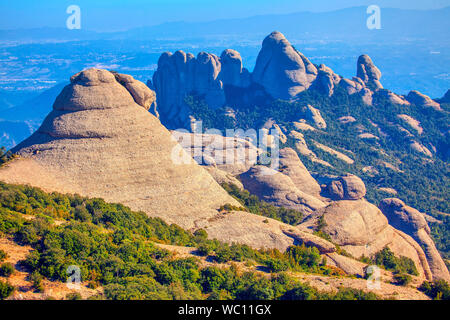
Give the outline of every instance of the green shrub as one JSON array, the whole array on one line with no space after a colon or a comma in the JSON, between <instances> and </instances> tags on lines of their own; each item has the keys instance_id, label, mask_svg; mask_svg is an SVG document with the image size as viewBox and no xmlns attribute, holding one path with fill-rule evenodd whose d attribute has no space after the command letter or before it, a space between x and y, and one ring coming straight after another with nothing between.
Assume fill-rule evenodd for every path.
<instances>
[{"instance_id":1,"label":"green shrub","mask_svg":"<svg viewBox=\"0 0 450 320\"><path fill-rule=\"evenodd\" d=\"M398 273L400 274L395 274L393 278L395 284L402 285L402 286L406 286L412 282L412 278L410 275L402 273Z\"/></svg>"},{"instance_id":2,"label":"green shrub","mask_svg":"<svg viewBox=\"0 0 450 320\"><path fill-rule=\"evenodd\" d=\"M385 247L380 251L376 253L374 259L374 263L381 266L387 270L392 271L396 273L405 273L413 275L418 275L418 272L414 262L409 258L401 256L402 257L396 257L392 251L387 247Z\"/></svg>"},{"instance_id":3,"label":"green shrub","mask_svg":"<svg viewBox=\"0 0 450 320\"><path fill-rule=\"evenodd\" d=\"M213 251L210 243L206 242L201 242L201 243L197 245L197 248L196 253L200 255L201 256L208 256Z\"/></svg>"},{"instance_id":4,"label":"green shrub","mask_svg":"<svg viewBox=\"0 0 450 320\"><path fill-rule=\"evenodd\" d=\"M432 282L425 281L419 288L419 290L423 291L424 293L433 299L440 300L450 300L450 284L443 280L437 280Z\"/></svg>"},{"instance_id":5,"label":"green shrub","mask_svg":"<svg viewBox=\"0 0 450 320\"><path fill-rule=\"evenodd\" d=\"M80 293L76 292L72 293L70 293L66 295L65 299L68 300L82 300L82 297Z\"/></svg>"},{"instance_id":6,"label":"green shrub","mask_svg":"<svg viewBox=\"0 0 450 320\"><path fill-rule=\"evenodd\" d=\"M40 272L35 271L30 274L29 279L32 284L33 289L38 292L43 292L44 290L42 283L43 278L41 274L38 273Z\"/></svg>"},{"instance_id":7,"label":"green shrub","mask_svg":"<svg viewBox=\"0 0 450 320\"><path fill-rule=\"evenodd\" d=\"M8 185L0 182L0 230L19 241L28 243L33 249L22 263L30 273L29 279L36 291L43 291L42 282L44 277L65 282L69 276L67 272L69 265L79 266L82 280L95 286L104 287L104 298L109 299L222 299L279 299L288 291L300 285L299 281L286 275L274 274L288 269L327 274L332 274L332 270L319 265L320 259L317 249L304 247L292 248L286 254L275 249L265 250L256 250L246 245L222 243L216 240L209 240L205 231L199 230L194 235L176 225L169 225L157 218L150 218L141 212L135 212L119 204L111 204L99 199L89 199L75 195L47 194L36 188ZM240 261L256 264L266 265L275 273L269 278L253 271L243 273L233 264L221 268L213 267L203 268L195 258L181 259L167 250L157 247L154 242L184 246L197 247L198 252L206 255L213 254L219 262ZM21 214L35 215L35 220L25 220ZM65 220L63 224L51 224L54 218ZM80 298L76 295L67 298Z\"/></svg>"},{"instance_id":8,"label":"green shrub","mask_svg":"<svg viewBox=\"0 0 450 320\"><path fill-rule=\"evenodd\" d=\"M10 263L2 263L4 264L0 265L0 276L5 277L9 277L13 274L15 270L14 266Z\"/></svg>"},{"instance_id":9,"label":"green shrub","mask_svg":"<svg viewBox=\"0 0 450 320\"><path fill-rule=\"evenodd\" d=\"M13 293L15 289L13 286L6 282L0 281L0 300L6 299L7 298Z\"/></svg>"},{"instance_id":10,"label":"green shrub","mask_svg":"<svg viewBox=\"0 0 450 320\"><path fill-rule=\"evenodd\" d=\"M208 236L207 232L203 229L199 229L194 232L194 236L199 239L207 239L208 237Z\"/></svg>"},{"instance_id":11,"label":"green shrub","mask_svg":"<svg viewBox=\"0 0 450 320\"><path fill-rule=\"evenodd\" d=\"M318 293L316 289L306 284L301 284L290 290L285 293L281 298L283 300L314 300L318 298L318 296L317 298Z\"/></svg>"},{"instance_id":12,"label":"green shrub","mask_svg":"<svg viewBox=\"0 0 450 320\"><path fill-rule=\"evenodd\" d=\"M1 262L5 261L8 257L8 255L5 251L0 249L0 262Z\"/></svg>"},{"instance_id":13,"label":"green shrub","mask_svg":"<svg viewBox=\"0 0 450 320\"><path fill-rule=\"evenodd\" d=\"M280 259L271 258L267 260L266 259L266 264L268 268L269 268L271 272L275 272L276 273L285 271L289 269L289 265L288 262Z\"/></svg>"},{"instance_id":14,"label":"green shrub","mask_svg":"<svg viewBox=\"0 0 450 320\"><path fill-rule=\"evenodd\" d=\"M17 156L13 154L9 151L7 151L5 147L1 147L0 150L0 166L8 162L16 157Z\"/></svg>"},{"instance_id":15,"label":"green shrub","mask_svg":"<svg viewBox=\"0 0 450 320\"><path fill-rule=\"evenodd\" d=\"M314 267L319 266L321 259L320 253L317 248L313 247L307 247L304 245L300 246L291 246L287 249L286 253L290 262L292 266L299 266L303 268L310 268Z\"/></svg>"},{"instance_id":16,"label":"green shrub","mask_svg":"<svg viewBox=\"0 0 450 320\"><path fill-rule=\"evenodd\" d=\"M337 300L378 300L380 299L375 293L371 292L365 292L361 290L350 288L339 288L338 292L334 295L330 294L325 295L324 299Z\"/></svg>"},{"instance_id":17,"label":"green shrub","mask_svg":"<svg viewBox=\"0 0 450 320\"><path fill-rule=\"evenodd\" d=\"M281 207L277 207L260 200L257 196L250 194L247 190L243 190L239 189L236 185L224 183L222 186L228 193L236 199L244 206L246 211L284 222L288 224L295 225L299 224L302 220L303 216L301 212L294 210ZM228 208L231 212L230 206L236 208L230 205L226 205L222 208L224 209Z\"/></svg>"}]
</instances>

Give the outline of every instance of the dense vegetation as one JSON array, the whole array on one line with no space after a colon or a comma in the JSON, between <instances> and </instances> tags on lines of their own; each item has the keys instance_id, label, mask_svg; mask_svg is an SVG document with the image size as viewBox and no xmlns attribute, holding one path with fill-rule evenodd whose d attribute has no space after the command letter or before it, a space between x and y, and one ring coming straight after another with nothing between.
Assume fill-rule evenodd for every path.
<instances>
[{"instance_id":1,"label":"dense vegetation","mask_svg":"<svg viewBox=\"0 0 450 320\"><path fill-rule=\"evenodd\" d=\"M76 195L48 194L36 188L0 183L0 236L12 237L16 242L31 245L34 249L22 263L31 273L30 278L36 291L42 291L42 277L65 282L68 277L67 268L72 265L79 266L83 280L91 287L102 286L105 294L94 298L122 299L377 299L376 295L344 288L337 293L322 293L283 272L289 270L341 275L339 270L324 266L317 249L303 246L294 246L284 253L274 250L255 250L247 246L235 244L230 245L206 239L207 234L203 229L192 234L175 225L168 225L160 219L147 217L144 213L134 212L121 204L109 204L100 199L88 199ZM168 251L155 244L160 243L197 247L200 254L209 255L218 262L237 261L229 267L203 266L199 258L178 258ZM12 293L13 288L5 282L0 282L0 290L2 299ZM269 274L251 271L247 266L258 263L273 273ZM74 294L73 299L80 298Z\"/></svg>"},{"instance_id":2,"label":"dense vegetation","mask_svg":"<svg viewBox=\"0 0 450 320\"><path fill-rule=\"evenodd\" d=\"M281 207L277 207L265 202L261 200L256 196L251 194L246 190L241 190L233 184L229 184L223 183L222 186L227 192L241 203L247 211L281 221L288 224L295 225L299 224L302 220L303 216L301 212L294 210Z\"/></svg>"},{"instance_id":3,"label":"dense vegetation","mask_svg":"<svg viewBox=\"0 0 450 320\"><path fill-rule=\"evenodd\" d=\"M434 240L437 248L442 254L445 259L450 259L450 216L447 215L443 217L442 223L429 223L431 229L431 233Z\"/></svg>"},{"instance_id":4,"label":"dense vegetation","mask_svg":"<svg viewBox=\"0 0 450 320\"><path fill-rule=\"evenodd\" d=\"M321 159L330 163L333 167L327 167L312 161L307 156L299 155L309 171L315 174L335 174L352 173L361 177L367 185L367 199L377 205L382 199L393 196L378 188L388 187L398 191L396 196L411 206L440 219L450 212L450 206L447 195L450 185L450 167L448 163L448 151L450 147L450 135L446 134L450 121L450 105L442 104L443 112L438 112L431 108L421 108L414 105L402 106L390 103L387 98L375 97L373 106L366 106L357 95L350 96L338 87L334 95L329 98L313 91L306 91L300 94L296 102L266 100L257 105L236 104L233 108L235 119L226 116L224 110L229 108L211 110L200 98L190 98L188 105L191 105L195 117L204 121L206 128L216 128L222 130L229 128L260 128L270 118L289 132L294 129L292 122L304 117L304 107L309 104L319 109L327 124L327 130L302 131L309 148ZM448 243L448 219L444 226L432 225L433 235L439 249L444 256L448 257L450 253ZM315 146L312 141L324 144L347 155L356 161L350 165ZM424 133L419 134L398 119L397 114L406 114L419 120ZM431 150L436 150L436 156L431 159L412 150L409 145L413 139ZM356 136L361 132L375 134L380 139L361 139ZM337 120L343 116L353 116L356 122L344 124ZM295 148L295 141L289 137L284 146ZM407 131L398 129L401 124ZM366 168L375 168L372 171Z\"/></svg>"},{"instance_id":5,"label":"dense vegetation","mask_svg":"<svg viewBox=\"0 0 450 320\"><path fill-rule=\"evenodd\" d=\"M416 275L420 275L419 274L414 263L410 258L404 257L396 257L392 251L387 247L386 247L374 255L373 262L376 264L386 269L395 273Z\"/></svg>"},{"instance_id":6,"label":"dense vegetation","mask_svg":"<svg viewBox=\"0 0 450 320\"><path fill-rule=\"evenodd\" d=\"M7 259L8 255L6 252L0 249L0 262L2 262Z\"/></svg>"},{"instance_id":7,"label":"dense vegetation","mask_svg":"<svg viewBox=\"0 0 450 320\"><path fill-rule=\"evenodd\" d=\"M430 297L437 300L450 300L450 285L446 282L442 280L437 280L439 281L429 282L424 282L419 289L421 290Z\"/></svg>"},{"instance_id":8,"label":"dense vegetation","mask_svg":"<svg viewBox=\"0 0 450 320\"><path fill-rule=\"evenodd\" d=\"M13 286L6 282L4 282L0 280L0 300L4 299L8 297L13 293L15 289Z\"/></svg>"}]
</instances>

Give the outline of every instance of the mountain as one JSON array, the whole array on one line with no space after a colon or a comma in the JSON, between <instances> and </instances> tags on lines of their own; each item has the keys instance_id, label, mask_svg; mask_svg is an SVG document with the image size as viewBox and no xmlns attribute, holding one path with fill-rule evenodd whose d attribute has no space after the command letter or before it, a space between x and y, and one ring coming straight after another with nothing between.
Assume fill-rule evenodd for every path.
<instances>
[{"instance_id":1,"label":"mountain","mask_svg":"<svg viewBox=\"0 0 450 320\"><path fill-rule=\"evenodd\" d=\"M24 121L14 121L0 120L0 145L1 145L8 149L12 148L14 146L32 133L33 133L36 128L34 127L33 123Z\"/></svg>"},{"instance_id":2,"label":"mountain","mask_svg":"<svg viewBox=\"0 0 450 320\"><path fill-rule=\"evenodd\" d=\"M0 111L0 119L12 121L32 121L40 123L51 110L51 106L57 96L61 91L66 84L67 83L60 83L51 88L44 91L35 97L24 102L16 105L7 109Z\"/></svg>"},{"instance_id":3,"label":"mountain","mask_svg":"<svg viewBox=\"0 0 450 320\"><path fill-rule=\"evenodd\" d=\"M253 129L265 132L266 137L280 137L280 148L290 147L295 151L316 180L326 187L337 176L352 174L362 178L367 187L367 197L373 204L379 204L385 197L397 196L410 205L426 213L433 231L427 233L433 236L441 253L447 258L449 254L446 218L449 211L448 203L443 195L447 193L450 183L448 179L449 119L449 107L445 98L436 101L414 90L407 95L399 95L385 88L382 83L382 73L369 56L361 55L355 63L355 77L347 79L337 74L328 66L314 64L300 52L279 32L273 32L264 40L253 72L246 71L238 51L225 50L220 57L210 53L202 52L197 57L181 51L162 54L150 85L156 92L158 113L163 124L171 129L182 128L196 132L200 129L199 120L205 130L214 128L223 134L229 129ZM258 168L251 168L248 173L252 179L250 184L244 183L243 187L272 203L286 207L310 206L301 194L306 189L296 188L281 175L276 181L265 181ZM341 185L333 188L332 194L345 194ZM256 144L260 141L244 133L244 137ZM286 201L289 191L292 199ZM210 160L200 163L208 165ZM318 211L319 205L312 210Z\"/></svg>"},{"instance_id":4,"label":"mountain","mask_svg":"<svg viewBox=\"0 0 450 320\"><path fill-rule=\"evenodd\" d=\"M289 225L248 212L236 198L232 197L214 181L213 177L192 159L148 110L155 100L155 93L143 84L130 76L93 68L75 74L56 99L52 110L37 131L12 150L18 157L0 169L0 179L8 183L33 185L47 190L103 198L107 201L121 203L192 231L207 229L209 237L228 242L237 242L257 247L285 249L297 242L314 247L329 260L330 264L350 274L364 275L364 268L355 258L364 257L364 253L372 255L389 246L395 254L408 257L415 265L417 275L424 279L450 279L449 274L430 236L428 225L415 226L408 220L405 225L422 235L416 240L405 236L391 225L382 211L364 199L366 191L363 181L353 176L346 176L328 181L328 191L319 191L319 186L305 189L303 180L314 181L293 149L281 150L282 171L258 165L247 170L238 163L219 168L216 172L241 172L240 177L244 188L268 203L294 210L306 217L299 226ZM201 145L207 149L214 148L214 160L221 156L227 159L236 149L239 141L232 137L230 149L221 149L217 142L222 136L216 136L211 145ZM328 237L322 238L313 232L317 223L311 221L325 217ZM338 251L337 246L344 248L353 258L345 257ZM417 241L425 242L428 246L424 253ZM190 144L195 150L199 135ZM343 216L336 221L330 219L339 215Z\"/></svg>"},{"instance_id":5,"label":"mountain","mask_svg":"<svg viewBox=\"0 0 450 320\"><path fill-rule=\"evenodd\" d=\"M387 8L382 8L382 30L378 33L373 32L366 27L367 13L367 7L355 7L329 12L302 12L289 14L271 15L263 15L240 19L232 19L193 23L179 22L166 23L157 26L145 27L123 32L121 36L125 36L133 38L151 37L156 35L161 36L192 37L218 35L239 35L243 33L247 35L260 36L268 33L275 29L284 30L289 37L297 37L301 36L316 37L326 35L331 39L354 39L359 38L365 41L378 38L399 38L412 37L416 38L427 37L448 39L447 35L437 33L449 26L448 17L450 7L434 10L407 10Z\"/></svg>"},{"instance_id":6,"label":"mountain","mask_svg":"<svg viewBox=\"0 0 450 320\"><path fill-rule=\"evenodd\" d=\"M239 207L239 203L225 192L205 170L196 164L175 141L172 136L148 110L155 98L153 91L131 77L99 69L91 68L73 76L69 85L65 87L56 99L52 110L35 133L11 150L20 157L0 170L0 179L10 183L28 184L48 190L103 198L108 201L122 203L136 210L145 211L148 215L162 218L169 223L174 223L186 229L208 228L209 236L228 242L236 241L261 247L274 247L285 249L297 238L319 243L325 241L318 237L300 232L287 236L282 230L291 227L275 221L265 227L261 226L261 217L245 212L225 216L217 210L224 205Z\"/></svg>"},{"instance_id":7,"label":"mountain","mask_svg":"<svg viewBox=\"0 0 450 320\"><path fill-rule=\"evenodd\" d=\"M383 88L380 81L382 74L368 55L361 55L357 62L357 75L351 79L345 79L323 64L315 65L289 42L282 33L275 31L265 38L257 58L255 67L252 73L243 67L243 62L239 52L230 49L223 51L220 57L211 53L201 52L196 56L179 50L173 54L169 52L162 54L158 62L158 68L148 85L156 90L158 108L163 124L170 128L184 127L188 129L191 124L192 109L184 101L187 95L194 94L201 98L210 108L217 109L225 106L256 105L268 100L295 100L301 93L309 90L331 97L340 88L351 96L359 96L366 105L373 106L373 100L383 97L395 104L408 105L412 103L421 107L430 107L442 112L439 103L416 91L411 91L406 98Z\"/></svg>"},{"instance_id":8,"label":"mountain","mask_svg":"<svg viewBox=\"0 0 450 320\"><path fill-rule=\"evenodd\" d=\"M38 128L47 114L51 109L52 103L65 85L65 83L61 83L22 103L15 106L11 106L0 111L0 145L1 145L9 149L14 147L18 143L26 138Z\"/></svg>"},{"instance_id":9,"label":"mountain","mask_svg":"<svg viewBox=\"0 0 450 320\"><path fill-rule=\"evenodd\" d=\"M250 257L272 272L296 270L348 277L366 278L373 263L384 267L384 275L399 285L412 283L414 294L422 281L425 292L450 280L447 260L449 256L448 180L449 106L447 96L434 100L414 89L405 96L384 88L382 73L370 56L362 53L355 61L355 77L345 78L323 64L316 64L294 47L282 33L274 31L264 38L253 72L246 69L240 53L232 49L225 49L220 56L205 51L195 55L182 51L162 53L152 80L145 84L128 75L96 68L88 68L72 76L69 84L62 88L37 131L12 149L13 155L2 152L0 156L0 191L2 214L8 233L33 245L39 257L27 260L33 268L48 277L59 277L47 266L67 254L71 264L85 258L88 249L100 244L107 255L83 262L86 270L102 270L102 276L95 280L105 286L107 297L125 297L136 283L155 281L163 285L172 284L177 273L157 249L151 257L160 262L147 259L149 242L196 246L200 253L208 255L213 251L215 256L200 263L243 261ZM133 252L141 252L143 264L121 274L121 283L114 283L100 267L112 264L120 270L121 261L128 261ZM31 211L47 221L32 217L28 225L20 215ZM73 235L84 248L79 250L66 243ZM64 219L61 229L53 225L53 217ZM211 289L203 286L197 292L212 294ZM139 281L124 275L142 275ZM53 95L52 91L42 98L43 102ZM188 249L168 247L186 253Z\"/></svg>"}]
</instances>

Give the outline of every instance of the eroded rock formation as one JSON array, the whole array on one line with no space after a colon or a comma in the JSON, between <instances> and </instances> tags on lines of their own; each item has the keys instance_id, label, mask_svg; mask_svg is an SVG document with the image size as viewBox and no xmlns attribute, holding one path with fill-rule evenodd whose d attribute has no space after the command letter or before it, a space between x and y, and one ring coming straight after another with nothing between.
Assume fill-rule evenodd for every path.
<instances>
[{"instance_id":1,"label":"eroded rock formation","mask_svg":"<svg viewBox=\"0 0 450 320\"><path fill-rule=\"evenodd\" d=\"M246 190L263 200L274 205L296 210L306 214L308 214L326 205L323 202L315 197L308 194L298 189L290 178L282 173L270 168L263 166L255 166L239 176Z\"/></svg>"},{"instance_id":2,"label":"eroded rock formation","mask_svg":"<svg viewBox=\"0 0 450 320\"><path fill-rule=\"evenodd\" d=\"M440 111L442 110L439 103L436 102L429 97L415 90L413 90L408 94L406 98L409 102L418 106L427 108L428 107Z\"/></svg>"},{"instance_id":3,"label":"eroded rock formation","mask_svg":"<svg viewBox=\"0 0 450 320\"><path fill-rule=\"evenodd\" d=\"M385 199L380 203L380 208L387 218L390 224L395 228L407 234L416 240L422 248L423 248L432 273L435 279L442 279L448 282L450 281L450 276L447 268L439 253L436 248L434 243L430 235L431 232L427 222L423 214L414 208L407 206L404 202L399 199L393 198Z\"/></svg>"}]
</instances>

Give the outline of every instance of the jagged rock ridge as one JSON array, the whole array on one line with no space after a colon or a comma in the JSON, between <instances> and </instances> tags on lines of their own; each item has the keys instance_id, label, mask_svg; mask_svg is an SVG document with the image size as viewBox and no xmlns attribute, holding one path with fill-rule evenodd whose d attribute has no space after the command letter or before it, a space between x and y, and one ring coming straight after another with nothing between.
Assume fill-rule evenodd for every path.
<instances>
[{"instance_id":1,"label":"jagged rock ridge","mask_svg":"<svg viewBox=\"0 0 450 320\"><path fill-rule=\"evenodd\" d=\"M441 111L439 103L416 91L412 91L407 97L401 96L383 88L381 81L381 72L375 65L369 55L361 55L356 64L356 76L351 79L345 79L323 64L317 66L295 48L291 44L282 33L274 31L264 39L261 50L258 55L255 67L252 73L243 67L241 55L236 51L231 49L225 50L220 57L210 53L202 52L195 58L192 54L178 51L173 54L169 52L162 54L158 63L158 68L154 75L152 84L157 94L157 103L162 123L167 127L172 129L183 128L191 129L192 112L184 102L186 95L196 95L204 99L210 108L217 108L236 103L236 95L227 95L227 87L237 91L242 103L250 105L259 99L270 99L295 100L300 93L306 90L315 90L329 97L333 95L337 87L341 87L350 95L358 94L366 105L372 105L374 97L378 95L386 98L394 104L407 105L411 103L424 107L430 107Z\"/></svg>"}]
</instances>

